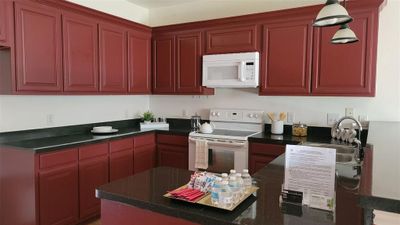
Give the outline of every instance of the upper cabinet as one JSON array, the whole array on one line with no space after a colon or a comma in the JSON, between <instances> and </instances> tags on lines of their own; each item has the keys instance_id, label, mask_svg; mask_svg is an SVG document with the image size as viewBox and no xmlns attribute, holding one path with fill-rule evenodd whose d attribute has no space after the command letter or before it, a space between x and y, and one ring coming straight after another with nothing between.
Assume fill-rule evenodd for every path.
<instances>
[{"instance_id":1,"label":"upper cabinet","mask_svg":"<svg viewBox=\"0 0 400 225\"><path fill-rule=\"evenodd\" d=\"M175 36L171 35L172 36L165 36L155 37L153 43L153 93L158 94L169 94L175 92L175 48L176 42Z\"/></svg>"},{"instance_id":2,"label":"upper cabinet","mask_svg":"<svg viewBox=\"0 0 400 225\"><path fill-rule=\"evenodd\" d=\"M315 29L313 60L313 72L312 95L355 96L375 96L376 53L377 43L377 33L378 19L377 10L369 11L364 11L350 10L349 13L353 17L354 21L348 25L354 31L360 41L355 43L340 45L331 44L330 40L334 34L338 29L338 27L331 27L319 29Z\"/></svg>"},{"instance_id":3,"label":"upper cabinet","mask_svg":"<svg viewBox=\"0 0 400 225\"><path fill-rule=\"evenodd\" d=\"M62 54L61 31L61 13L58 9L29 2L15 2L15 15L16 51L16 77L17 91L62 91Z\"/></svg>"},{"instance_id":4,"label":"upper cabinet","mask_svg":"<svg viewBox=\"0 0 400 225\"><path fill-rule=\"evenodd\" d=\"M13 8L12 5L12 1L8 0L4 0L0 1L0 48L4 46L6 47L10 47L11 46L12 36L13 16L12 12Z\"/></svg>"},{"instance_id":5,"label":"upper cabinet","mask_svg":"<svg viewBox=\"0 0 400 225\"><path fill-rule=\"evenodd\" d=\"M130 93L141 94L151 94L151 32L141 32L130 30L128 33L128 90Z\"/></svg>"},{"instance_id":6,"label":"upper cabinet","mask_svg":"<svg viewBox=\"0 0 400 225\"><path fill-rule=\"evenodd\" d=\"M311 66L312 38L312 20L306 20L283 21L270 21L263 25L263 52L261 62L261 76L260 95L308 95L310 92Z\"/></svg>"},{"instance_id":7,"label":"upper cabinet","mask_svg":"<svg viewBox=\"0 0 400 225\"><path fill-rule=\"evenodd\" d=\"M216 28L210 29L206 31L206 48L205 53L208 54L229 53L242 52L249 52L258 50L258 41L257 25L253 24L248 25L237 26L231 27L227 26Z\"/></svg>"},{"instance_id":8,"label":"upper cabinet","mask_svg":"<svg viewBox=\"0 0 400 225\"><path fill-rule=\"evenodd\" d=\"M104 92L123 93L127 93L127 48L126 29L122 27L110 24L103 23L99 25L99 34L100 48L99 52L100 64L100 91Z\"/></svg>"},{"instance_id":9,"label":"upper cabinet","mask_svg":"<svg viewBox=\"0 0 400 225\"><path fill-rule=\"evenodd\" d=\"M64 85L64 91L95 92L99 91L98 81L99 77L98 62L98 25L94 20L78 15L69 13L65 13L63 16L63 37Z\"/></svg>"}]
</instances>

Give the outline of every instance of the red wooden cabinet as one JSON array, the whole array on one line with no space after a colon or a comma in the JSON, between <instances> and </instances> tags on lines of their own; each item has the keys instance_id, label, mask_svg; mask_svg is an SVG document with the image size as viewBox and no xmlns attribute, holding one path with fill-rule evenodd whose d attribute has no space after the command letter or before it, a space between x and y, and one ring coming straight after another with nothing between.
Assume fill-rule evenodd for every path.
<instances>
[{"instance_id":1,"label":"red wooden cabinet","mask_svg":"<svg viewBox=\"0 0 400 225\"><path fill-rule=\"evenodd\" d=\"M155 136L154 132L149 134L141 135L134 138L134 169L134 173L138 173L155 167L156 163L156 149Z\"/></svg>"},{"instance_id":2,"label":"red wooden cabinet","mask_svg":"<svg viewBox=\"0 0 400 225\"><path fill-rule=\"evenodd\" d=\"M177 60L176 77L176 92L181 93L200 93L202 89L201 85L202 75L201 73L202 69L201 58L202 60L202 43L201 32L177 35L176 41L177 43Z\"/></svg>"},{"instance_id":3,"label":"red wooden cabinet","mask_svg":"<svg viewBox=\"0 0 400 225\"><path fill-rule=\"evenodd\" d=\"M268 144L260 143L254 143L250 142L249 147L249 170L250 174L253 174L264 167L270 162L285 152L285 145Z\"/></svg>"},{"instance_id":4,"label":"red wooden cabinet","mask_svg":"<svg viewBox=\"0 0 400 225\"><path fill-rule=\"evenodd\" d=\"M81 220L83 220L99 214L100 210L100 200L95 197L95 188L103 184L108 183L109 179L108 173L109 174L108 143L101 143L84 146L79 148L79 216Z\"/></svg>"},{"instance_id":5,"label":"red wooden cabinet","mask_svg":"<svg viewBox=\"0 0 400 225\"><path fill-rule=\"evenodd\" d=\"M165 166L186 169L188 169L188 136L173 135L157 134L157 158L158 166Z\"/></svg>"},{"instance_id":6,"label":"red wooden cabinet","mask_svg":"<svg viewBox=\"0 0 400 225\"><path fill-rule=\"evenodd\" d=\"M138 94L151 94L151 33L147 33L130 30L128 33L128 92Z\"/></svg>"},{"instance_id":7,"label":"red wooden cabinet","mask_svg":"<svg viewBox=\"0 0 400 225\"><path fill-rule=\"evenodd\" d=\"M99 28L99 43L100 77L100 92L127 93L127 45L126 32L125 28L111 24L100 23Z\"/></svg>"},{"instance_id":8,"label":"red wooden cabinet","mask_svg":"<svg viewBox=\"0 0 400 225\"><path fill-rule=\"evenodd\" d=\"M315 30L314 40L313 65L312 95L357 96L375 96L376 57L378 22L378 10L360 11L350 9L349 12L354 19L349 25L358 37L359 41L355 43L340 45L335 45L330 43L331 38L338 29L338 27L330 27Z\"/></svg>"},{"instance_id":9,"label":"red wooden cabinet","mask_svg":"<svg viewBox=\"0 0 400 225\"><path fill-rule=\"evenodd\" d=\"M63 225L74 224L78 222L78 208L79 204L78 199L78 154L77 149L71 149L40 155L40 167L38 177L38 184L39 188L38 192L39 202L39 220L41 225Z\"/></svg>"},{"instance_id":10,"label":"red wooden cabinet","mask_svg":"<svg viewBox=\"0 0 400 225\"><path fill-rule=\"evenodd\" d=\"M58 9L30 2L15 2L15 23L16 45L16 75L17 91L62 91L62 58L61 13Z\"/></svg>"},{"instance_id":11,"label":"red wooden cabinet","mask_svg":"<svg viewBox=\"0 0 400 225\"><path fill-rule=\"evenodd\" d=\"M110 181L116 180L122 178L129 176L133 174L134 167L133 165L134 161L133 154L133 138L127 138L110 142Z\"/></svg>"},{"instance_id":12,"label":"red wooden cabinet","mask_svg":"<svg viewBox=\"0 0 400 225\"><path fill-rule=\"evenodd\" d=\"M312 19L301 19L293 21L271 21L263 25L263 50L261 60L262 69L260 74L261 80L260 91L260 95L310 95L311 71L312 35Z\"/></svg>"},{"instance_id":13,"label":"red wooden cabinet","mask_svg":"<svg viewBox=\"0 0 400 225\"><path fill-rule=\"evenodd\" d=\"M153 94L170 94L175 92L175 49L176 41L175 36L163 36L155 37L153 43Z\"/></svg>"},{"instance_id":14,"label":"red wooden cabinet","mask_svg":"<svg viewBox=\"0 0 400 225\"><path fill-rule=\"evenodd\" d=\"M13 4L12 1L8 0L3 0L1 1L0 2L0 49L2 46L9 47L11 46L12 37L13 25L13 16L12 12L13 8Z\"/></svg>"},{"instance_id":15,"label":"red wooden cabinet","mask_svg":"<svg viewBox=\"0 0 400 225\"><path fill-rule=\"evenodd\" d=\"M98 82L99 78L98 61L98 26L96 22L89 18L75 14L69 13L63 13L63 48L64 80L64 91L91 92L97 92L99 89Z\"/></svg>"},{"instance_id":16,"label":"red wooden cabinet","mask_svg":"<svg viewBox=\"0 0 400 225\"><path fill-rule=\"evenodd\" d=\"M250 24L248 25L243 25L230 27L230 26L215 28L206 31L206 48L205 53L208 54L229 53L257 51L259 46L258 41L257 24Z\"/></svg>"}]
</instances>

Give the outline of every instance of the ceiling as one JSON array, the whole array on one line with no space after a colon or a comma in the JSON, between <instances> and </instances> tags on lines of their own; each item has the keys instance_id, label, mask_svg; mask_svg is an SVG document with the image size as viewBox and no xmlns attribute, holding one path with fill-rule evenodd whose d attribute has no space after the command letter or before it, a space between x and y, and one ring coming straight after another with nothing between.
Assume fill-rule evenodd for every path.
<instances>
[{"instance_id":1,"label":"ceiling","mask_svg":"<svg viewBox=\"0 0 400 225\"><path fill-rule=\"evenodd\" d=\"M126 0L128 1L135 4L148 9L153 8L165 7L170 6L187 3L196 1L200 1L198 0Z\"/></svg>"}]
</instances>

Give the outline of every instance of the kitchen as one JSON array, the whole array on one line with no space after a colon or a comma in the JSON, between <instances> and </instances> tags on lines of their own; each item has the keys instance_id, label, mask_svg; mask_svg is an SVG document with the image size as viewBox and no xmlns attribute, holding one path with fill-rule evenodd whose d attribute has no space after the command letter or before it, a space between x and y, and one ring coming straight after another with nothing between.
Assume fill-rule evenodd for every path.
<instances>
[{"instance_id":1,"label":"kitchen","mask_svg":"<svg viewBox=\"0 0 400 225\"><path fill-rule=\"evenodd\" d=\"M130 120L118 125L121 131L139 126L136 119L149 110L158 117L167 118L171 130L177 129L175 133L156 133L157 137L143 138L133 136L134 142L129 148L138 149L137 154L151 154L143 149L152 149L152 154L164 153L167 162L180 166L188 153L187 133L190 128L190 118L197 113L204 120L210 120L210 109L234 109L257 110L268 112L286 112L292 121L286 121L287 126L299 122L309 125L311 135L312 127L332 127L328 122L328 115L335 120L345 115L345 109L349 107L357 119L367 121L400 121L399 38L399 1L390 0L382 4L378 1L346 1L351 10L359 4L373 12L363 9L349 14L357 18L350 25L360 39L352 56L357 57L354 61L335 55L334 48L344 48L328 43L337 27L314 40L310 39L311 25L325 1L254 1L250 4L242 1L226 2L181 1L73 1L79 4L113 15L111 16L64 2L46 0L43 7L29 1L17 1L0 8L1 16L6 15L8 27L10 38L3 43L4 29L0 29L0 45L5 47L0 50L1 91L0 106L0 139L10 142L21 142L24 146L35 145L34 138L55 137L50 144L59 144L60 140L57 136L73 133L79 141L86 140L78 132L88 132L94 125L104 125L100 122ZM201 56L192 66L190 58L179 56L177 45L190 52L195 45L195 54L209 54L260 51L260 88L206 88L201 85ZM225 31L227 36L245 34L245 46L231 46L234 50L206 47L207 34L217 41ZM275 84L270 85L263 74L276 74L281 69L288 69L287 73L297 73L296 81L285 77L273 80ZM32 74L43 68L50 71L50 80L40 83L47 76L20 82L25 70ZM360 74L364 82L357 88L340 86L350 80L348 70ZM128 43L126 49L137 45L144 49L127 54L112 42L126 38ZM107 68L101 67L109 61L119 78L106 80ZM129 36L118 35L111 23L129 27ZM43 46L28 40L44 40L48 43L52 43L49 31L57 41L43 52ZM147 169L145 160L133 161L134 172ZM310 9L306 8L294 20L291 8L319 5ZM122 78L129 94L118 92L120 74L126 74ZM316 58L315 40L321 40L321 63ZM270 42L275 44L267 45L260 43L271 25ZM77 49L92 52L93 62L79 55ZM34 24L50 22L61 24L54 30ZM146 75L146 79L130 80L137 69ZM399 163L399 158L380 155L381 164L391 160ZM71 131L51 130L28 130L72 126ZM277 23L296 28L274 32ZM172 25L203 20L211 21L189 24L190 34L186 32L188 26ZM101 32L99 40L89 38L97 28ZM37 11L48 16L44 22L31 11ZM218 18L246 15L253 14L253 18L240 17L218 20ZM313 82L320 75L322 85L318 90ZM283 21L272 22L276 10ZM71 35L60 38L69 24ZM32 60L33 64L24 64L22 54ZM331 93L324 93L330 85L336 86ZM67 39L70 44L72 53L67 55ZM30 27L43 28L42 32L31 31ZM270 70L266 71L262 62L268 62ZM19 29L27 22L31 22L25 30ZM28 41L25 49L20 44L23 40ZM179 74L192 74L187 80ZM39 206L37 212L29 212L40 218ZM322 72L317 74L315 69L319 64ZM81 20L84 26L72 26ZM110 52L102 52L108 43ZM161 135L179 134L172 138ZM292 54L280 56L285 50ZM98 149L105 148L100 140ZM264 52L272 54L266 60ZM231 30L232 23L239 28ZM78 80L74 74L85 77ZM374 180L387 181L374 176ZM146 164L160 165L155 161ZM102 49L95 44L105 44ZM168 149L174 149L173 154L169 154ZM83 34L74 36L75 31ZM298 48L308 46L304 51ZM17 82L11 80L17 75ZM102 155L101 159L112 157ZM267 118L264 123L271 124ZM76 143L73 147L81 149ZM185 61L178 65L177 61ZM389 150L387 154L395 154ZM9 224L5 219L2 223ZM46 53L53 51L53 55Z\"/></svg>"}]
</instances>

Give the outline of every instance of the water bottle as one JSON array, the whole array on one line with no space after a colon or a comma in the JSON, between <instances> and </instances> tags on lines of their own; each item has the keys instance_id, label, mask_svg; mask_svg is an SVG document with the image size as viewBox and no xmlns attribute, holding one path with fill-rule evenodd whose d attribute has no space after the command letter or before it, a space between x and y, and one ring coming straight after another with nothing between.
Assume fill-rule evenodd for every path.
<instances>
[{"instance_id":1,"label":"water bottle","mask_svg":"<svg viewBox=\"0 0 400 225\"><path fill-rule=\"evenodd\" d=\"M235 176L236 172L236 170L232 169L230 171L229 177Z\"/></svg>"},{"instance_id":2,"label":"water bottle","mask_svg":"<svg viewBox=\"0 0 400 225\"><path fill-rule=\"evenodd\" d=\"M238 183L239 189L240 190L239 193L239 198L242 198L244 196L245 192L244 182L242 178L242 174L240 173L236 173L236 179Z\"/></svg>"},{"instance_id":3,"label":"water bottle","mask_svg":"<svg viewBox=\"0 0 400 225\"><path fill-rule=\"evenodd\" d=\"M221 186L222 178L218 177L217 177L211 189L211 201L213 205L219 205L219 201L220 197L219 197L221 190Z\"/></svg>"},{"instance_id":4,"label":"water bottle","mask_svg":"<svg viewBox=\"0 0 400 225\"><path fill-rule=\"evenodd\" d=\"M239 184L236 178L236 176L231 176L229 179L229 187L231 190L233 199L233 203L237 204L239 202L240 198L240 189Z\"/></svg>"},{"instance_id":5,"label":"water bottle","mask_svg":"<svg viewBox=\"0 0 400 225\"><path fill-rule=\"evenodd\" d=\"M222 173L221 176L223 181L229 181L228 178L228 174L226 173Z\"/></svg>"},{"instance_id":6,"label":"water bottle","mask_svg":"<svg viewBox=\"0 0 400 225\"><path fill-rule=\"evenodd\" d=\"M232 192L229 186L228 181L222 181L221 184L221 186L219 198L219 205L222 207L227 208L231 208L233 205Z\"/></svg>"},{"instance_id":7,"label":"water bottle","mask_svg":"<svg viewBox=\"0 0 400 225\"><path fill-rule=\"evenodd\" d=\"M245 194L249 193L252 185L252 179L248 171L248 169L243 169L242 179L243 179Z\"/></svg>"}]
</instances>

